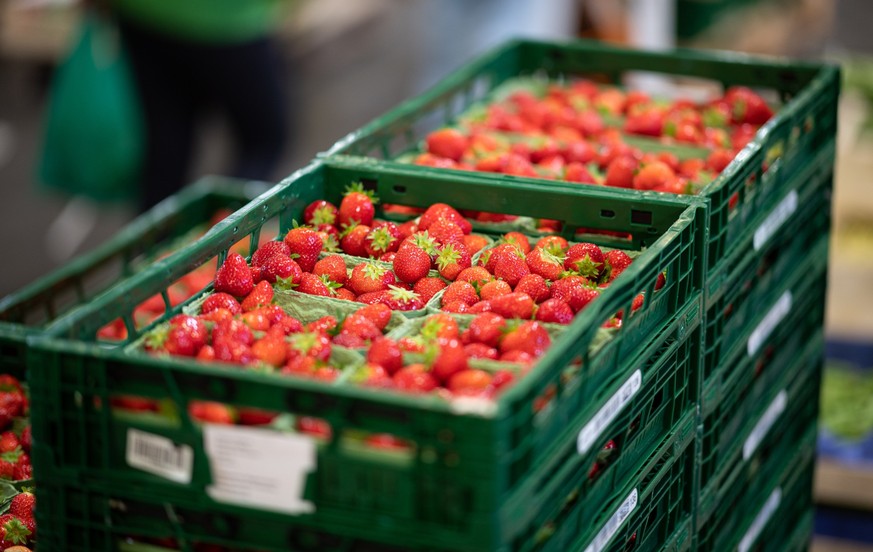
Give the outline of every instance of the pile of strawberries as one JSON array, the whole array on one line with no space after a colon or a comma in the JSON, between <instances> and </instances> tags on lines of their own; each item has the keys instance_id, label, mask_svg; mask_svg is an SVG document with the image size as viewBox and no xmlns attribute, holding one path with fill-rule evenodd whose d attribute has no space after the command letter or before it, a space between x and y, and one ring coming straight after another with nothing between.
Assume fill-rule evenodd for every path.
<instances>
[{"instance_id":1,"label":"pile of strawberries","mask_svg":"<svg viewBox=\"0 0 873 552\"><path fill-rule=\"evenodd\" d=\"M32 479L32 468L29 455L31 451L31 429L27 419L29 408L27 396L20 382L9 374L0 374L0 482L20 482ZM11 550L18 552L29 550L25 545L32 545L36 538L36 528L34 520L34 498L31 492L22 492L13 496L7 512L0 516L0 550Z\"/></svg>"},{"instance_id":2,"label":"pile of strawberries","mask_svg":"<svg viewBox=\"0 0 873 552\"><path fill-rule=\"evenodd\" d=\"M0 515L0 550L8 552L31 552L31 547L36 544L37 531L34 517L35 497L31 492L25 491L14 496L11 500L7 513Z\"/></svg>"},{"instance_id":3,"label":"pile of strawberries","mask_svg":"<svg viewBox=\"0 0 873 552\"><path fill-rule=\"evenodd\" d=\"M722 96L702 105L683 99L665 103L654 100L645 93L599 86L589 81L582 80L566 85L552 84L541 97L527 91L518 91L478 113L462 119L457 128L443 128L430 133L425 139L426 151L413 160L419 165L507 174L617 187L685 194L695 194L717 174L721 172L774 113L759 94L745 87L732 87ZM681 161L667 150L658 151L656 141L647 153L626 143L625 135L653 137L665 144L673 143L705 148L710 153Z\"/></svg>"}]
</instances>

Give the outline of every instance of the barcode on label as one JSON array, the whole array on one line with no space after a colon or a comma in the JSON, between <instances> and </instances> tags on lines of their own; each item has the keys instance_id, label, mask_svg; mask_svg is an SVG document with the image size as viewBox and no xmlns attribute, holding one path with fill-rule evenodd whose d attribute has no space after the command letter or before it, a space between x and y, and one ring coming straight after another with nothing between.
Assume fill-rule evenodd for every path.
<instances>
[{"instance_id":1,"label":"barcode on label","mask_svg":"<svg viewBox=\"0 0 873 552\"><path fill-rule=\"evenodd\" d=\"M743 458L745 462L750 458L773 425L786 408L788 396L786 390L782 389L756 424L743 446Z\"/></svg>"},{"instance_id":2,"label":"barcode on label","mask_svg":"<svg viewBox=\"0 0 873 552\"><path fill-rule=\"evenodd\" d=\"M747 344L747 352L750 357L754 356L780 322L790 313L792 306L792 295L790 289L781 296L752 333L749 338Z\"/></svg>"},{"instance_id":3,"label":"barcode on label","mask_svg":"<svg viewBox=\"0 0 873 552\"><path fill-rule=\"evenodd\" d=\"M753 236L753 245L755 252L762 248L776 232L791 216L797 210L798 204L798 194L796 190L792 190L774 209L756 230Z\"/></svg>"},{"instance_id":4,"label":"barcode on label","mask_svg":"<svg viewBox=\"0 0 873 552\"><path fill-rule=\"evenodd\" d=\"M738 552L747 552L752 546L769 520L778 508L781 501L782 488L776 488L771 494L745 534L738 546Z\"/></svg>"},{"instance_id":5,"label":"barcode on label","mask_svg":"<svg viewBox=\"0 0 873 552\"><path fill-rule=\"evenodd\" d=\"M129 429L127 434L126 461L130 466L165 478L180 483L186 484L191 482L193 462L193 452L190 446L184 445L177 445L172 441L164 437L133 429Z\"/></svg>"},{"instance_id":6,"label":"barcode on label","mask_svg":"<svg viewBox=\"0 0 873 552\"><path fill-rule=\"evenodd\" d=\"M615 534L638 505L638 492L635 488L622 504L601 529L590 544L586 547L585 552L599 552L604 549Z\"/></svg>"},{"instance_id":7,"label":"barcode on label","mask_svg":"<svg viewBox=\"0 0 873 552\"><path fill-rule=\"evenodd\" d=\"M584 454L589 451L601 434L640 389L642 382L641 370L637 370L631 376L582 429L579 433L577 439L577 449L579 454Z\"/></svg>"}]
</instances>

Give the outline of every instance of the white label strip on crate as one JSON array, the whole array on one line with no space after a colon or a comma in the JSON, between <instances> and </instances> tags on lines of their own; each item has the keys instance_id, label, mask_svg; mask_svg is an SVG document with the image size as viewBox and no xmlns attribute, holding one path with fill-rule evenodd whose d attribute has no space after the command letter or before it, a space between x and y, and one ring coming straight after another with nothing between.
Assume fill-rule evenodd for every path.
<instances>
[{"instance_id":1,"label":"white label strip on crate","mask_svg":"<svg viewBox=\"0 0 873 552\"><path fill-rule=\"evenodd\" d=\"M127 433L126 454L126 462L131 467L157 475L178 483L187 484L191 482L193 466L193 449L187 445L178 445L168 438L134 429L129 429Z\"/></svg>"},{"instance_id":2,"label":"white label strip on crate","mask_svg":"<svg viewBox=\"0 0 873 552\"><path fill-rule=\"evenodd\" d=\"M752 456L772 426L787 407L788 397L786 390L782 389L758 421L746 440L743 447L743 460L746 461Z\"/></svg>"},{"instance_id":3,"label":"white label strip on crate","mask_svg":"<svg viewBox=\"0 0 873 552\"><path fill-rule=\"evenodd\" d=\"M640 389L642 384L642 374L640 370L636 370L631 376L580 431L577 438L577 450L580 455L589 451L601 434Z\"/></svg>"},{"instance_id":4,"label":"white label strip on crate","mask_svg":"<svg viewBox=\"0 0 873 552\"><path fill-rule=\"evenodd\" d=\"M599 552L603 550L618 530L638 505L638 492L635 488L601 529L590 544L586 547L585 552Z\"/></svg>"},{"instance_id":5,"label":"white label strip on crate","mask_svg":"<svg viewBox=\"0 0 873 552\"><path fill-rule=\"evenodd\" d=\"M785 317L790 313L792 306L792 294L789 289L780 297L764 318L758 325L749 337L747 344L747 352L750 357L754 356L772 332Z\"/></svg>"},{"instance_id":6,"label":"white label strip on crate","mask_svg":"<svg viewBox=\"0 0 873 552\"><path fill-rule=\"evenodd\" d=\"M761 532L780 505L782 492L778 486L771 494L738 545L738 552L748 552Z\"/></svg>"},{"instance_id":7,"label":"white label strip on crate","mask_svg":"<svg viewBox=\"0 0 873 552\"><path fill-rule=\"evenodd\" d=\"M753 246L755 251L760 250L778 230L792 215L797 210L798 204L798 194L796 190L792 190L781 201L755 231L753 238Z\"/></svg>"},{"instance_id":8,"label":"white label strip on crate","mask_svg":"<svg viewBox=\"0 0 873 552\"><path fill-rule=\"evenodd\" d=\"M210 463L213 484L206 489L208 495L216 501L291 514L312 513L315 509L315 505L303 498L307 475L316 469L317 452L315 440L305 435L281 433L271 429L205 424L203 428L204 448Z\"/></svg>"}]
</instances>

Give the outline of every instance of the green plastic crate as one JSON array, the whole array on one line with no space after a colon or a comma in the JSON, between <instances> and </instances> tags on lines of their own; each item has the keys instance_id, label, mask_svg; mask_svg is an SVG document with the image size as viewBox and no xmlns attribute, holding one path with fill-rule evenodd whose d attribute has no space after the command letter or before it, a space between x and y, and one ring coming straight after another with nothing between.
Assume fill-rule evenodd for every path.
<instances>
[{"instance_id":1,"label":"green plastic crate","mask_svg":"<svg viewBox=\"0 0 873 552\"><path fill-rule=\"evenodd\" d=\"M809 541L811 525L806 516L813 505L812 492L815 461L815 432L813 427L806 435L802 442L794 444L786 456L780 470L746 484L738 483L748 493L741 493L734 502L720 504L719 512L705 524L697 535L695 550L739 550L743 552L773 550L805 550Z\"/></svg>"},{"instance_id":2,"label":"green plastic crate","mask_svg":"<svg viewBox=\"0 0 873 552\"><path fill-rule=\"evenodd\" d=\"M486 101L497 87L513 78L534 75L562 79L585 76L617 82L628 72L643 71L679 78L706 79L724 85L742 85L775 91L785 103L776 115L759 130L755 138L717 178L703 189L701 194L710 204L707 247L708 271L714 271L724 265L733 249L746 246L753 223L776 206L792 176L835 139L840 81L839 69L835 66L719 52L680 50L669 52L645 52L621 48L590 41L556 42L513 40L478 58L451 74L425 93L409 100L340 140L323 155L368 158L374 163L392 167L400 156L417 149L428 132L451 123L473 104ZM560 182L487 174L491 178L501 181L529 180L545 186L562 186ZM629 195L644 197L658 193L619 190ZM420 167L425 171L446 170Z\"/></svg>"},{"instance_id":3,"label":"green plastic crate","mask_svg":"<svg viewBox=\"0 0 873 552\"><path fill-rule=\"evenodd\" d=\"M161 253L167 253L180 246L179 239L200 227L205 232L212 217L221 209L235 211L269 188L265 183L240 181L221 177L206 177L164 201L132 222L106 243L13 294L0 299L0 373L8 373L20 378L25 376L26 352L26 337L39 333L54 321L80 306L86 304L104 291L137 273L149 259Z\"/></svg>"},{"instance_id":4,"label":"green plastic crate","mask_svg":"<svg viewBox=\"0 0 873 552\"><path fill-rule=\"evenodd\" d=\"M762 481L771 481L799 452L801 444L811 440L814 451L822 359L823 338L820 333L804 351L795 371L771 388L771 392L759 400L755 415L746 415L742 437L726 444L724 449L716 451L707 448L709 433L718 432L716 425L703 421L702 435L703 455L701 466L700 497L697 513L697 529L708 531L718 524L712 522L733 515L734 510L742 510L749 493L754 493Z\"/></svg>"},{"instance_id":5,"label":"green plastic crate","mask_svg":"<svg viewBox=\"0 0 873 552\"><path fill-rule=\"evenodd\" d=\"M337 436L343 428L389 433L416 443L416 454L404 463L388 464L345 451L337 437L318 450L318 470L307 479L307 493L318 504L317 514L296 517L262 513L290 528L296 525L327 531L345 523L360 534L393 533L394 542L449 547L492 548L526 529L538 509L530 506L551 499L550 475L559 466L591 467L605 441L618 438L641 451L666 433L684 409L697 401L699 361L700 287L701 203L690 207L667 196L648 203L604 190L546 190L523 183L508 185L466 175L429 175L338 163L315 163L234 215L195 245L154 265L153 269L52 326L49 338L32 340L30 361L37 377L33 386L34 459L40 484L76 482L90 489L124 484L129 491L181 504L214 505L204 492L211 479L200 431L183 414L181 427L161 427L111 415L93 403L107 404L111 393L170 399L182 407L190 399L215 400L327 419ZM384 202L424 206L440 200L469 210L486 204L511 213L562 218L570 234L577 226L634 233L634 243L648 248L566 331L528 375L492 405L447 402L437 397L417 397L249 372L233 368L137 355L82 344L105 319L128 314L134 304L251 233L255 242L262 224L278 215L285 229L312 199L335 196L352 180L374 188ZM162 435L194 449L193 483L184 486L129 467L124 458L126 432L130 426ZM647 289L647 300L606 345L592 355L588 347L600 326L621 309L627 312L640 289ZM608 423L585 427L621 390L640 381L639 390ZM547 407L536 414L533 405L546 393L554 393ZM666 287L653 294L658 273L668 272ZM580 452L576 444L582 429L589 438Z\"/></svg>"}]
</instances>

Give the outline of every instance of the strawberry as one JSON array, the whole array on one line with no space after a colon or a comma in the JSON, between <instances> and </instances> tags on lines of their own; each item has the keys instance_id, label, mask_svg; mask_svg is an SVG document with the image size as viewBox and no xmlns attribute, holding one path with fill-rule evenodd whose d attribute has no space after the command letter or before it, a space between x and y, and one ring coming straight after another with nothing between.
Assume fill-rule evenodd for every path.
<instances>
[{"instance_id":1,"label":"strawberry","mask_svg":"<svg viewBox=\"0 0 873 552\"><path fill-rule=\"evenodd\" d=\"M200 319L184 314L178 314L171 319L168 327L159 329L152 333L147 340L147 346L153 350L162 350L172 355L179 356L195 356L201 347L207 343L208 332L204 323Z\"/></svg>"},{"instance_id":2,"label":"strawberry","mask_svg":"<svg viewBox=\"0 0 873 552\"><path fill-rule=\"evenodd\" d=\"M466 268L456 277L456 281L465 281L475 285L482 286L486 283L494 279L492 274L483 266L471 266L470 268Z\"/></svg>"},{"instance_id":3,"label":"strawberry","mask_svg":"<svg viewBox=\"0 0 873 552\"><path fill-rule=\"evenodd\" d=\"M215 350L213 346L209 345L204 345L197 354L195 358L199 361L204 362L210 362L216 360Z\"/></svg>"},{"instance_id":4,"label":"strawberry","mask_svg":"<svg viewBox=\"0 0 873 552\"><path fill-rule=\"evenodd\" d=\"M268 241L258 247L251 257L251 266L256 267L261 267L273 256L278 255L291 256L291 251L287 244L282 241Z\"/></svg>"},{"instance_id":5,"label":"strawberry","mask_svg":"<svg viewBox=\"0 0 873 552\"><path fill-rule=\"evenodd\" d=\"M381 331L372 320L361 314L353 313L345 318L340 328L340 332L349 334L356 336L365 341L371 340L382 335Z\"/></svg>"},{"instance_id":6,"label":"strawberry","mask_svg":"<svg viewBox=\"0 0 873 552\"><path fill-rule=\"evenodd\" d=\"M499 351L503 354L513 351L522 351L529 354L534 358L540 357L551 344L551 339L547 330L543 327L541 323L534 321L528 321L522 323L511 329L504 335L499 344Z\"/></svg>"},{"instance_id":7,"label":"strawberry","mask_svg":"<svg viewBox=\"0 0 873 552\"><path fill-rule=\"evenodd\" d=\"M447 158L455 161L459 161L466 150L469 143L468 137L457 130L452 128L442 128L428 134L425 139L427 151L437 156Z\"/></svg>"},{"instance_id":8,"label":"strawberry","mask_svg":"<svg viewBox=\"0 0 873 552\"><path fill-rule=\"evenodd\" d=\"M29 538L32 542L36 537L36 529L34 511L36 503L34 495L31 492L25 491L14 496L9 505L8 513L18 518L28 529L31 533Z\"/></svg>"},{"instance_id":9,"label":"strawberry","mask_svg":"<svg viewBox=\"0 0 873 552\"><path fill-rule=\"evenodd\" d=\"M643 165L636 174L633 179L633 188L640 190L653 190L662 188L675 181L676 176L672 168L667 164L661 161L653 161Z\"/></svg>"},{"instance_id":10,"label":"strawberry","mask_svg":"<svg viewBox=\"0 0 873 552\"><path fill-rule=\"evenodd\" d=\"M247 407L242 407L237 410L239 424L247 426L262 426L271 424L278 417L279 413L265 410Z\"/></svg>"},{"instance_id":11,"label":"strawberry","mask_svg":"<svg viewBox=\"0 0 873 552\"><path fill-rule=\"evenodd\" d=\"M425 250L415 245L407 245L398 250L393 261L393 268L399 280L408 283L414 283L421 279L426 277L431 267L431 257Z\"/></svg>"},{"instance_id":12,"label":"strawberry","mask_svg":"<svg viewBox=\"0 0 873 552\"><path fill-rule=\"evenodd\" d=\"M401 369L403 364L402 352L398 343L391 339L380 336L373 340L367 352L367 361L380 366L384 368L389 375L393 375Z\"/></svg>"},{"instance_id":13,"label":"strawberry","mask_svg":"<svg viewBox=\"0 0 873 552\"><path fill-rule=\"evenodd\" d=\"M524 254L530 253L531 247L528 239L523 233L512 231L504 234L501 241L513 245Z\"/></svg>"},{"instance_id":14,"label":"strawberry","mask_svg":"<svg viewBox=\"0 0 873 552\"><path fill-rule=\"evenodd\" d=\"M20 437L20 442L22 447L28 454L31 450L32 441L31 432L31 425L28 423L22 431Z\"/></svg>"},{"instance_id":15,"label":"strawberry","mask_svg":"<svg viewBox=\"0 0 873 552\"><path fill-rule=\"evenodd\" d=\"M655 283L654 288L655 291L662 289L666 282L666 274L665 272L661 272L658 276Z\"/></svg>"},{"instance_id":16,"label":"strawberry","mask_svg":"<svg viewBox=\"0 0 873 552\"><path fill-rule=\"evenodd\" d=\"M552 283L551 289L552 297L558 299L565 301L575 313L579 311L598 294L597 290L591 288L586 279L580 276L569 276Z\"/></svg>"},{"instance_id":17,"label":"strawberry","mask_svg":"<svg viewBox=\"0 0 873 552\"><path fill-rule=\"evenodd\" d=\"M447 280L452 281L465 269L471 267L471 262L470 255L463 244L459 243L449 243L439 248L436 262L438 270L441 276Z\"/></svg>"},{"instance_id":18,"label":"strawberry","mask_svg":"<svg viewBox=\"0 0 873 552\"><path fill-rule=\"evenodd\" d=\"M5 453L11 452L17 449L21 446L19 439L16 434L11 431L4 431L0 436L0 454Z\"/></svg>"},{"instance_id":19,"label":"strawberry","mask_svg":"<svg viewBox=\"0 0 873 552\"><path fill-rule=\"evenodd\" d=\"M494 276L504 281L514 288L523 277L530 274L530 270L525 260L523 253L517 249L513 248L512 252L507 252L499 256L495 263L493 272Z\"/></svg>"},{"instance_id":20,"label":"strawberry","mask_svg":"<svg viewBox=\"0 0 873 552\"><path fill-rule=\"evenodd\" d=\"M492 310L491 303L489 300L480 300L480 301L471 306L467 308L465 312L468 314L479 314L489 312Z\"/></svg>"},{"instance_id":21,"label":"strawberry","mask_svg":"<svg viewBox=\"0 0 873 552\"><path fill-rule=\"evenodd\" d=\"M257 283L264 279L264 272L263 267L249 266L249 269L253 283Z\"/></svg>"},{"instance_id":22,"label":"strawberry","mask_svg":"<svg viewBox=\"0 0 873 552\"><path fill-rule=\"evenodd\" d=\"M593 175L591 173L585 165L580 163L568 163L564 169L563 176L563 180L570 182L574 182L588 184L599 184L600 180Z\"/></svg>"},{"instance_id":23,"label":"strawberry","mask_svg":"<svg viewBox=\"0 0 873 552\"><path fill-rule=\"evenodd\" d=\"M373 322L377 326L380 331L384 331L390 321L392 315L391 310L389 307L383 304L374 304L361 307L354 313L365 317Z\"/></svg>"},{"instance_id":24,"label":"strawberry","mask_svg":"<svg viewBox=\"0 0 873 552\"><path fill-rule=\"evenodd\" d=\"M532 365L536 359L527 352L519 350L513 350L505 353L501 354L498 360L502 362L508 362L526 365Z\"/></svg>"},{"instance_id":25,"label":"strawberry","mask_svg":"<svg viewBox=\"0 0 873 552\"><path fill-rule=\"evenodd\" d=\"M393 378L396 388L399 390L412 393L427 393L434 390L439 385L436 379L431 373L423 364L412 364L401 369L394 374Z\"/></svg>"},{"instance_id":26,"label":"strawberry","mask_svg":"<svg viewBox=\"0 0 873 552\"><path fill-rule=\"evenodd\" d=\"M625 252L618 250L611 250L605 254L605 260L609 268L608 281L611 282L617 277L632 263L632 259Z\"/></svg>"},{"instance_id":27,"label":"strawberry","mask_svg":"<svg viewBox=\"0 0 873 552\"><path fill-rule=\"evenodd\" d=\"M251 345L254 341L254 336L250 327L245 324L242 321L233 319L220 322L215 325L212 330L212 340L213 344L220 341L225 340L239 343L247 345Z\"/></svg>"},{"instance_id":28,"label":"strawberry","mask_svg":"<svg viewBox=\"0 0 873 552\"><path fill-rule=\"evenodd\" d=\"M315 265L312 272L319 277L325 276L332 281L341 285L345 284L348 278L348 274L346 265L344 259L338 255L330 255L319 260Z\"/></svg>"},{"instance_id":29,"label":"strawberry","mask_svg":"<svg viewBox=\"0 0 873 552\"><path fill-rule=\"evenodd\" d=\"M460 300L456 300L443 303L441 307L443 311L453 313L460 314L470 312L468 311L472 308L464 302ZM485 301L481 302L476 305L483 303L488 303Z\"/></svg>"},{"instance_id":30,"label":"strawberry","mask_svg":"<svg viewBox=\"0 0 873 552\"><path fill-rule=\"evenodd\" d=\"M463 234L469 234L472 230L472 224L466 219L454 208L444 203L436 203L427 208L420 218L418 225L419 230L426 230L439 219L443 218L453 222L461 228Z\"/></svg>"},{"instance_id":31,"label":"strawberry","mask_svg":"<svg viewBox=\"0 0 873 552\"><path fill-rule=\"evenodd\" d=\"M440 245L455 244L459 244L463 242L464 233L461 227L451 220L444 218L440 218L432 223L427 229L428 235Z\"/></svg>"},{"instance_id":32,"label":"strawberry","mask_svg":"<svg viewBox=\"0 0 873 552\"><path fill-rule=\"evenodd\" d=\"M563 264L564 260L562 253L560 256L550 253L547 249L535 248L526 256L526 262L530 272L548 280L558 280L564 270Z\"/></svg>"},{"instance_id":33,"label":"strawberry","mask_svg":"<svg viewBox=\"0 0 873 552\"><path fill-rule=\"evenodd\" d=\"M568 303L561 299L551 298L539 305L535 317L537 321L564 324L569 324L574 319L574 314Z\"/></svg>"},{"instance_id":34,"label":"strawberry","mask_svg":"<svg viewBox=\"0 0 873 552\"><path fill-rule=\"evenodd\" d=\"M496 245L496 246L482 253L478 259L478 263L486 268L493 275L497 264L504 256L517 256L522 255L520 251L511 244L504 243Z\"/></svg>"},{"instance_id":35,"label":"strawberry","mask_svg":"<svg viewBox=\"0 0 873 552\"><path fill-rule=\"evenodd\" d=\"M267 315L262 309L257 309L243 313L240 318L240 320L254 331L264 332L268 330L271 324Z\"/></svg>"},{"instance_id":36,"label":"strawberry","mask_svg":"<svg viewBox=\"0 0 873 552\"><path fill-rule=\"evenodd\" d=\"M484 313L476 316L471 322L467 330L471 342L481 343L493 348L497 346L500 339L506 326L506 321L502 316L492 313Z\"/></svg>"},{"instance_id":37,"label":"strawberry","mask_svg":"<svg viewBox=\"0 0 873 552\"><path fill-rule=\"evenodd\" d=\"M632 303L632 311L636 311L638 310L643 306L644 302L644 295L643 293L639 293L634 299Z\"/></svg>"},{"instance_id":38,"label":"strawberry","mask_svg":"<svg viewBox=\"0 0 873 552\"><path fill-rule=\"evenodd\" d=\"M771 118L773 114L772 110L760 96L749 88L740 86L736 86L728 89L725 93L724 99L730 105L732 112L732 118L735 123L744 123L761 126Z\"/></svg>"},{"instance_id":39,"label":"strawberry","mask_svg":"<svg viewBox=\"0 0 873 552\"><path fill-rule=\"evenodd\" d=\"M602 251L597 245L590 243L580 243L572 246L568 249L564 262L565 269L579 274L588 279L595 280L599 280L606 267L604 255Z\"/></svg>"},{"instance_id":40,"label":"strawberry","mask_svg":"<svg viewBox=\"0 0 873 552\"><path fill-rule=\"evenodd\" d=\"M619 156L612 160L608 165L604 182L606 186L625 188L633 188L634 176L636 172L638 163L633 158L625 156Z\"/></svg>"},{"instance_id":41,"label":"strawberry","mask_svg":"<svg viewBox=\"0 0 873 552\"><path fill-rule=\"evenodd\" d=\"M378 203L372 192L365 192L362 183L353 183L347 189L339 206L337 220L340 226L347 226L355 222L361 225L371 226L374 218L375 211L374 204Z\"/></svg>"},{"instance_id":42,"label":"strawberry","mask_svg":"<svg viewBox=\"0 0 873 552\"><path fill-rule=\"evenodd\" d=\"M714 149L707 158L705 168L714 173L721 173L730 163L734 157L733 153L728 150L722 149Z\"/></svg>"},{"instance_id":43,"label":"strawberry","mask_svg":"<svg viewBox=\"0 0 873 552\"><path fill-rule=\"evenodd\" d=\"M272 336L268 336L255 342L252 346L252 354L260 361L270 366L278 368L282 366L287 361L288 347L283 337Z\"/></svg>"},{"instance_id":44,"label":"strawberry","mask_svg":"<svg viewBox=\"0 0 873 552\"><path fill-rule=\"evenodd\" d=\"M323 241L319 234L310 228L302 227L298 227L290 229L283 240L288 245L292 255L297 255L294 259L304 272L311 272L323 248Z\"/></svg>"},{"instance_id":45,"label":"strawberry","mask_svg":"<svg viewBox=\"0 0 873 552\"><path fill-rule=\"evenodd\" d=\"M425 277L414 283L413 291L421 297L422 302L426 304L435 295L447 286L444 280L434 277Z\"/></svg>"},{"instance_id":46,"label":"strawberry","mask_svg":"<svg viewBox=\"0 0 873 552\"><path fill-rule=\"evenodd\" d=\"M368 305L379 304L383 304L387 299L388 290L383 290L381 291L365 293L360 295L356 297L356 302L362 303Z\"/></svg>"},{"instance_id":47,"label":"strawberry","mask_svg":"<svg viewBox=\"0 0 873 552\"><path fill-rule=\"evenodd\" d=\"M310 323L305 326L305 331L310 332L328 333L333 331L337 327L338 323L337 319L334 316L326 315Z\"/></svg>"},{"instance_id":48,"label":"strawberry","mask_svg":"<svg viewBox=\"0 0 873 552\"><path fill-rule=\"evenodd\" d=\"M473 286L469 282L459 281L455 281L447 286L442 297L442 304L444 307L453 302L459 302L464 303L468 307L479 301L479 296Z\"/></svg>"},{"instance_id":49,"label":"strawberry","mask_svg":"<svg viewBox=\"0 0 873 552\"><path fill-rule=\"evenodd\" d=\"M310 273L304 272L301 276L301 280L296 290L299 292L317 296L329 297L333 295L334 286L339 287L339 285L329 279L325 276L320 277Z\"/></svg>"},{"instance_id":50,"label":"strawberry","mask_svg":"<svg viewBox=\"0 0 873 552\"><path fill-rule=\"evenodd\" d=\"M333 204L325 200L316 200L311 203L304 209L303 218L305 224L317 227L323 224L332 225L336 222L338 210Z\"/></svg>"},{"instance_id":51,"label":"strawberry","mask_svg":"<svg viewBox=\"0 0 873 552\"><path fill-rule=\"evenodd\" d=\"M472 359L485 359L496 360L499 356L496 348L490 347L483 343L470 343L465 345L464 346L464 350L468 357Z\"/></svg>"},{"instance_id":52,"label":"strawberry","mask_svg":"<svg viewBox=\"0 0 873 552\"><path fill-rule=\"evenodd\" d=\"M426 356L433 359L431 363L431 368L433 376L444 385L454 374L468 368L468 359L464 351L463 346L458 339L438 339L436 343L426 349Z\"/></svg>"},{"instance_id":53,"label":"strawberry","mask_svg":"<svg viewBox=\"0 0 873 552\"><path fill-rule=\"evenodd\" d=\"M492 313L493 312L505 318L513 318L528 319L532 318L535 303L532 298L524 293L514 292L490 300Z\"/></svg>"},{"instance_id":54,"label":"strawberry","mask_svg":"<svg viewBox=\"0 0 873 552\"><path fill-rule=\"evenodd\" d=\"M479 295L483 301L488 301L492 299L512 292L511 286L506 282L502 280L493 280L483 285L482 285L479 291Z\"/></svg>"},{"instance_id":55,"label":"strawberry","mask_svg":"<svg viewBox=\"0 0 873 552\"><path fill-rule=\"evenodd\" d=\"M5 480L14 480L15 463L4 459L1 455L0 458L0 481Z\"/></svg>"},{"instance_id":56,"label":"strawberry","mask_svg":"<svg viewBox=\"0 0 873 552\"><path fill-rule=\"evenodd\" d=\"M345 228L340 237L340 247L344 253L354 256L363 257L368 257L365 244L366 239L371 229L369 225L358 224L353 222L352 224Z\"/></svg>"},{"instance_id":57,"label":"strawberry","mask_svg":"<svg viewBox=\"0 0 873 552\"><path fill-rule=\"evenodd\" d=\"M281 289L291 289L299 284L303 271L297 262L287 255L275 255L267 260L261 268L261 276L263 280L269 283L278 283Z\"/></svg>"},{"instance_id":58,"label":"strawberry","mask_svg":"<svg viewBox=\"0 0 873 552\"><path fill-rule=\"evenodd\" d=\"M481 369L468 369L455 373L448 381L446 387L451 391L455 393L469 391L484 391L490 388L492 380L491 374Z\"/></svg>"},{"instance_id":59,"label":"strawberry","mask_svg":"<svg viewBox=\"0 0 873 552\"><path fill-rule=\"evenodd\" d=\"M411 311L424 309L425 302L413 291L396 286L390 285L384 302L390 309L402 311Z\"/></svg>"},{"instance_id":60,"label":"strawberry","mask_svg":"<svg viewBox=\"0 0 873 552\"><path fill-rule=\"evenodd\" d=\"M327 361L331 354L331 342L328 336L320 332L309 331L293 334L288 338L289 348L289 363L294 357L307 356L317 360ZM380 334L377 329L377 334Z\"/></svg>"},{"instance_id":61,"label":"strawberry","mask_svg":"<svg viewBox=\"0 0 873 552\"><path fill-rule=\"evenodd\" d=\"M390 222L377 226L373 226L366 236L364 242L364 247L365 251L369 257L378 258L387 253L394 252L398 249L400 243L399 239L400 235L396 225Z\"/></svg>"},{"instance_id":62,"label":"strawberry","mask_svg":"<svg viewBox=\"0 0 873 552\"><path fill-rule=\"evenodd\" d=\"M223 362L246 365L254 363L256 359L249 345L227 339L214 341L212 346L213 352L213 358L208 360L215 360Z\"/></svg>"},{"instance_id":63,"label":"strawberry","mask_svg":"<svg viewBox=\"0 0 873 552\"><path fill-rule=\"evenodd\" d=\"M395 278L394 273L385 268L373 263L367 262L358 265L353 268L347 285L358 295L387 290L389 286L395 283Z\"/></svg>"},{"instance_id":64,"label":"strawberry","mask_svg":"<svg viewBox=\"0 0 873 552\"><path fill-rule=\"evenodd\" d=\"M459 331L457 323L453 317L445 313L437 313L427 317L422 325L420 332L421 337L427 340L440 338L445 339L453 339L458 338Z\"/></svg>"},{"instance_id":65,"label":"strawberry","mask_svg":"<svg viewBox=\"0 0 873 552\"><path fill-rule=\"evenodd\" d=\"M0 516L0 549L6 550L17 545L26 545L31 538L31 532L22 521L12 514L4 514Z\"/></svg>"},{"instance_id":66,"label":"strawberry","mask_svg":"<svg viewBox=\"0 0 873 552\"><path fill-rule=\"evenodd\" d=\"M489 243L488 239L482 235L474 234L468 234L463 237L462 243L467 249L471 256L472 255L486 247Z\"/></svg>"},{"instance_id":67,"label":"strawberry","mask_svg":"<svg viewBox=\"0 0 873 552\"><path fill-rule=\"evenodd\" d=\"M189 415L197 421L214 424L231 425L235 424L235 414L229 406L217 402L203 401L190 401L188 407Z\"/></svg>"},{"instance_id":68,"label":"strawberry","mask_svg":"<svg viewBox=\"0 0 873 552\"><path fill-rule=\"evenodd\" d=\"M546 280L541 276L537 274L529 274L521 278L514 289L515 292L520 292L525 293L531 297L536 303L541 303L549 298L551 294Z\"/></svg>"},{"instance_id":69,"label":"strawberry","mask_svg":"<svg viewBox=\"0 0 873 552\"><path fill-rule=\"evenodd\" d=\"M386 369L382 366L378 364L368 362L358 368L352 376L351 381L367 387L385 388L394 388L394 383Z\"/></svg>"},{"instance_id":70,"label":"strawberry","mask_svg":"<svg viewBox=\"0 0 873 552\"><path fill-rule=\"evenodd\" d=\"M241 305L244 312L248 312L270 304L271 304L274 295L272 286L266 281L260 281L254 288L243 300Z\"/></svg>"},{"instance_id":71,"label":"strawberry","mask_svg":"<svg viewBox=\"0 0 873 552\"><path fill-rule=\"evenodd\" d=\"M355 334L344 331L339 331L341 332L332 338L332 341L335 345L352 349L361 349L366 347L368 342L367 340Z\"/></svg>"},{"instance_id":72,"label":"strawberry","mask_svg":"<svg viewBox=\"0 0 873 552\"><path fill-rule=\"evenodd\" d=\"M215 292L224 292L236 297L244 297L254 288L254 282L249 267L246 263L245 259L238 253L231 252L216 273L214 285Z\"/></svg>"}]
</instances>

